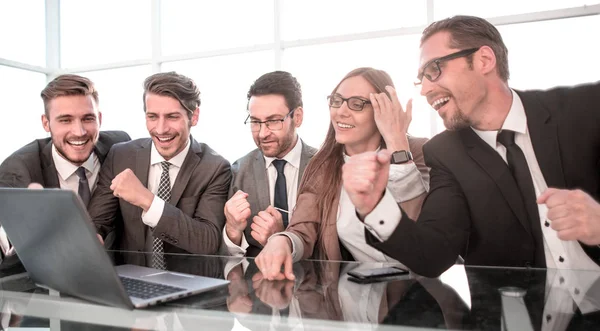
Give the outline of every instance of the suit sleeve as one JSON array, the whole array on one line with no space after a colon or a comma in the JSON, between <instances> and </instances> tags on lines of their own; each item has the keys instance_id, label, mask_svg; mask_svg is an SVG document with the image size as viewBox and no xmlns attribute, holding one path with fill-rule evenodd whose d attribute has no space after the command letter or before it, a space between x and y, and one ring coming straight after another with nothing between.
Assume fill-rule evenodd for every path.
<instances>
[{"instance_id":1,"label":"suit sleeve","mask_svg":"<svg viewBox=\"0 0 600 331\"><path fill-rule=\"evenodd\" d=\"M120 212L119 208L119 199L113 195L113 191L109 188L115 176L114 170L115 148L111 148L100 170L98 181L89 205L88 209L90 216L96 227L98 233L104 238L111 232L114 230L118 213Z\"/></svg>"},{"instance_id":2,"label":"suit sleeve","mask_svg":"<svg viewBox=\"0 0 600 331\"><path fill-rule=\"evenodd\" d=\"M411 220L403 209L401 219L395 230L387 240L381 242L366 229L365 233L367 242L387 255L401 262L418 274L430 277L436 277L454 264L458 256L464 252L468 241L470 229L470 217L467 202L460 186L454 177L431 153L425 152L427 164L432 168L430 172L431 178L430 191L425 201L417 222Z\"/></svg>"},{"instance_id":3,"label":"suit sleeve","mask_svg":"<svg viewBox=\"0 0 600 331\"><path fill-rule=\"evenodd\" d=\"M314 185L315 181L311 181L311 183L306 185L298 197L296 205L288 226L285 232L293 235L291 239L294 243L294 251L301 254L295 254L295 261L308 258L312 256L317 240L320 222L319 210L317 204L316 191Z\"/></svg>"},{"instance_id":4,"label":"suit sleeve","mask_svg":"<svg viewBox=\"0 0 600 331\"><path fill-rule=\"evenodd\" d=\"M0 166L0 187L4 187L23 188L27 187L32 181L27 165L18 155L12 155L5 160Z\"/></svg>"},{"instance_id":5,"label":"suit sleeve","mask_svg":"<svg viewBox=\"0 0 600 331\"><path fill-rule=\"evenodd\" d=\"M215 254L219 249L221 242L222 231L225 223L224 206L227 200L231 181L231 172L229 163L223 159L216 168L205 190L201 193L193 215L188 215L176 206L166 203L160 220L154 231L155 233L164 234L166 238L170 238L170 243L182 249L194 254Z\"/></svg>"}]
</instances>

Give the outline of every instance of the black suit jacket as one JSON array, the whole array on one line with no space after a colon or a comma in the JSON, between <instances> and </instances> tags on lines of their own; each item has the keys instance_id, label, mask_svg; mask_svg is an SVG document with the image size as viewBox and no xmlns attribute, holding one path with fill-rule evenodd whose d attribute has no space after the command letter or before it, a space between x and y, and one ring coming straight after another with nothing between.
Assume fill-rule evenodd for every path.
<instances>
[{"instance_id":1,"label":"black suit jacket","mask_svg":"<svg viewBox=\"0 0 600 331\"><path fill-rule=\"evenodd\" d=\"M162 216L154 230L154 234L163 240L165 253L215 254L218 250L225 221L224 208L231 179L230 163L204 143L197 142L190 136L190 148L174 183L170 202L165 204ZM100 173L98 183L88 207L90 215L96 226L98 233L104 236L116 229L122 232L117 234L117 249L132 251L146 251L146 226L141 220L142 209L114 196L110 186L114 177L129 167L145 187L148 183L152 139L145 138L114 146L109 153ZM126 263L146 265L142 255L138 255L139 258L125 259Z\"/></svg>"},{"instance_id":2,"label":"black suit jacket","mask_svg":"<svg viewBox=\"0 0 600 331\"><path fill-rule=\"evenodd\" d=\"M402 220L394 232L386 242L379 242L367 230L366 234L368 242L388 255L400 261L417 273L427 276L437 276L453 264L460 254L467 264L498 266L526 266L545 267L543 241L540 222L535 222L533 227L529 224L524 204L520 198L520 192L506 164L495 150L488 145L470 128L456 131L446 131L434 137L424 146L425 160L431 171L430 191L425 201L418 222L413 222L403 213ZM546 91L517 92L523 103L527 117L528 127L536 157L548 187L583 190L598 200L600 193L600 82L568 88L557 88Z\"/></svg>"},{"instance_id":3,"label":"black suit jacket","mask_svg":"<svg viewBox=\"0 0 600 331\"><path fill-rule=\"evenodd\" d=\"M23 188L34 182L40 184L46 188L59 188L60 184L54 162L52 156L52 142L50 138L35 140L21 148L8 157L4 161L0 166L0 187L12 187ZM95 146L94 151L100 162L103 162L112 145L121 142L129 141L131 139L128 134L122 131L103 131L99 133L99 138Z\"/></svg>"}]
</instances>

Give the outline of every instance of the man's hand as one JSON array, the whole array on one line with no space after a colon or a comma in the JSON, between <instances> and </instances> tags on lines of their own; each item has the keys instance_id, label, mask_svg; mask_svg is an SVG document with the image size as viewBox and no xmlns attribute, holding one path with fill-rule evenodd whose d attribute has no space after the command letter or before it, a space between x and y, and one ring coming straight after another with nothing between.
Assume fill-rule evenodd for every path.
<instances>
[{"instance_id":1,"label":"man's hand","mask_svg":"<svg viewBox=\"0 0 600 331\"><path fill-rule=\"evenodd\" d=\"M154 198L154 194L144 186L136 176L131 169L125 169L113 179L110 188L115 196L124 200L147 211L150 207Z\"/></svg>"},{"instance_id":2,"label":"man's hand","mask_svg":"<svg viewBox=\"0 0 600 331\"><path fill-rule=\"evenodd\" d=\"M255 262L264 278L268 280L282 280L284 279L295 280L292 268L293 261L292 256L292 245L289 238L283 235L279 235L272 238L268 242L258 256L256 257ZM284 271L280 271L283 265Z\"/></svg>"},{"instance_id":3,"label":"man's hand","mask_svg":"<svg viewBox=\"0 0 600 331\"><path fill-rule=\"evenodd\" d=\"M580 190L565 190L549 188L537 199L538 204L545 204L548 208L547 218L552 221L551 226L557 233L558 237L562 240L577 240L589 245L596 245L600 244L600 204L594 200L591 196Z\"/></svg>"},{"instance_id":4,"label":"man's hand","mask_svg":"<svg viewBox=\"0 0 600 331\"><path fill-rule=\"evenodd\" d=\"M247 200L248 194L240 190L239 190L225 203L224 212L226 219L226 234L232 242L239 246L241 243L242 236L247 224L247 220L251 215L250 203Z\"/></svg>"},{"instance_id":5,"label":"man's hand","mask_svg":"<svg viewBox=\"0 0 600 331\"><path fill-rule=\"evenodd\" d=\"M385 192L389 175L390 161L390 153L386 150L382 150L378 152L366 152L352 156L344 165L342 169L342 174L343 186L348 194L358 213L363 218L375 208L382 198Z\"/></svg>"},{"instance_id":6,"label":"man's hand","mask_svg":"<svg viewBox=\"0 0 600 331\"><path fill-rule=\"evenodd\" d=\"M240 264L231 270L227 276L227 280L230 280L229 289L230 294L227 298L227 306L230 312L237 313L250 313L252 310L253 303L249 296L248 285L244 277L242 265Z\"/></svg>"},{"instance_id":7,"label":"man's hand","mask_svg":"<svg viewBox=\"0 0 600 331\"><path fill-rule=\"evenodd\" d=\"M260 212L253 218L253 222L251 225L251 236L255 239L262 245L266 245L268 238L275 233L280 232L284 230L282 217L281 213L272 206L268 206L266 210Z\"/></svg>"},{"instance_id":8,"label":"man's hand","mask_svg":"<svg viewBox=\"0 0 600 331\"><path fill-rule=\"evenodd\" d=\"M257 273L252 278L252 285L258 299L272 308L280 310L288 307L292 299L295 281L287 280L288 279L272 281L266 280L261 273Z\"/></svg>"},{"instance_id":9,"label":"man's hand","mask_svg":"<svg viewBox=\"0 0 600 331\"><path fill-rule=\"evenodd\" d=\"M412 119L412 99L408 101L406 112L404 111L394 88L390 86L385 87L391 98L386 93L370 94L370 100L373 107L375 123L385 142L388 150L392 151L405 150L409 150L407 135L407 131Z\"/></svg>"}]
</instances>

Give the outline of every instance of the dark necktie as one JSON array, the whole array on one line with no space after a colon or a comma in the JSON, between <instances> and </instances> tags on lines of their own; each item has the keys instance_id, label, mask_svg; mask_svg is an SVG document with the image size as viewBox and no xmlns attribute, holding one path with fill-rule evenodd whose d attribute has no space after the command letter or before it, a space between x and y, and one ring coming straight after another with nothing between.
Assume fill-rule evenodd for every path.
<instances>
[{"instance_id":1,"label":"dark necktie","mask_svg":"<svg viewBox=\"0 0 600 331\"><path fill-rule=\"evenodd\" d=\"M78 194L86 207L87 208L89 204L91 196L89 184L86 174L85 168L84 167L80 167L76 170L76 174L79 178L78 190Z\"/></svg>"},{"instance_id":2,"label":"dark necktie","mask_svg":"<svg viewBox=\"0 0 600 331\"><path fill-rule=\"evenodd\" d=\"M286 178L284 173L284 169L286 162L285 160L274 160L273 164L277 170L277 176L275 184L274 197L274 203L275 207L288 211L287 187L286 182ZM280 212L282 216L283 224L284 228L287 228L288 224L288 213L284 212Z\"/></svg>"},{"instance_id":3,"label":"dark necktie","mask_svg":"<svg viewBox=\"0 0 600 331\"><path fill-rule=\"evenodd\" d=\"M538 232L541 240L541 230L540 219L536 199L535 191L530 171L528 167L524 153L514 141L515 132L508 130L502 130L497 137L498 142L505 146L508 165L513 176L521 193L532 228L532 232ZM545 265L545 258L543 252L536 253L536 260L544 259L544 261L535 261L537 265ZM536 247L543 247L541 243L536 243Z\"/></svg>"},{"instance_id":4,"label":"dark necktie","mask_svg":"<svg viewBox=\"0 0 600 331\"><path fill-rule=\"evenodd\" d=\"M171 196L171 191L169 171L170 163L166 161L161 162L162 171L160 179L159 186L157 192L157 197L161 198L165 203L169 203ZM166 263L164 257L164 248L163 241L158 238L153 236L153 244L152 267L154 268L164 270L166 269Z\"/></svg>"}]
</instances>

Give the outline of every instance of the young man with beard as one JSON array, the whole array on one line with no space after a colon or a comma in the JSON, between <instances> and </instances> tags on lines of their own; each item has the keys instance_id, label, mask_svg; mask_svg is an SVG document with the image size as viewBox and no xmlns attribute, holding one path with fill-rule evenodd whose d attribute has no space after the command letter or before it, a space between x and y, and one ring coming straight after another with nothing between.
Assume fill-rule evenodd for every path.
<instances>
[{"instance_id":1,"label":"young man with beard","mask_svg":"<svg viewBox=\"0 0 600 331\"><path fill-rule=\"evenodd\" d=\"M103 237L115 229L124 229L118 234L117 248L122 250L153 252L150 256L136 255L126 255L124 262L164 269L169 265L164 253L215 254L221 244L221 233L225 220L223 212L231 179L230 163L205 144L198 142L190 136L190 129L199 122L200 91L190 78L173 72L153 74L144 81L144 108L149 138L139 139L112 147L101 170L97 189L93 195L89 210L98 232Z\"/></svg>"},{"instance_id":2,"label":"young man with beard","mask_svg":"<svg viewBox=\"0 0 600 331\"><path fill-rule=\"evenodd\" d=\"M98 93L94 85L89 79L77 75L68 74L57 77L48 84L41 93L45 111L41 118L43 127L52 137L36 140L18 150L6 159L0 166L0 187L24 188L33 183L37 183L46 188L55 188L70 189L78 193L87 207L91 194L95 189L100 167L113 144L130 140L126 132L118 131L99 131L102 120L102 114L99 109L99 100ZM0 228L0 244L4 255L13 255L14 251L7 240L5 231Z\"/></svg>"},{"instance_id":3,"label":"young man with beard","mask_svg":"<svg viewBox=\"0 0 600 331\"><path fill-rule=\"evenodd\" d=\"M484 19L468 16L457 16L434 23L424 30L421 40L421 64L417 84L421 84L421 93L444 120L447 130L431 139L424 147L425 161L431 169L430 190L417 222L413 222L397 205L384 198L389 164L389 152L370 153L354 157L344 165L344 185L364 222L372 228L365 234L370 244L403 263L417 273L427 276L437 276L453 264L460 254L467 264L477 265L599 270L600 218L600 128L600 83L557 88L546 91L515 91L509 87L507 50L497 29Z\"/></svg>"},{"instance_id":4,"label":"young man with beard","mask_svg":"<svg viewBox=\"0 0 600 331\"><path fill-rule=\"evenodd\" d=\"M249 129L258 148L236 161L232 166L233 178L228 200L225 206L226 224L223 233L223 239L230 255L254 257L258 254L270 236L285 229L295 205L298 187L306 165L317 150L303 143L296 131L303 121L302 94L300 83L289 72L275 71L263 75L254 82L247 93L249 114L245 122Z\"/></svg>"}]
</instances>

